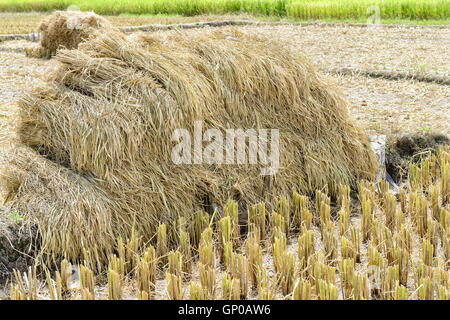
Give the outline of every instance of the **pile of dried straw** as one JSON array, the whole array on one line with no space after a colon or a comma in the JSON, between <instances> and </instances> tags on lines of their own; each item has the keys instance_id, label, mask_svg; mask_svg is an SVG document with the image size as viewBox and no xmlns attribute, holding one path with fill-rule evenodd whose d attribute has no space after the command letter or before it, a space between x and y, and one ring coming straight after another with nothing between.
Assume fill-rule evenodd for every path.
<instances>
[{"instance_id":1,"label":"pile of dried straw","mask_svg":"<svg viewBox=\"0 0 450 320\"><path fill-rule=\"evenodd\" d=\"M231 27L221 31L205 29L180 32L174 31L127 37L114 29L102 30L73 50L58 50L54 62L57 67L43 84L35 88L20 101L17 128L20 145L9 153L0 155L0 168L9 193L7 205L38 226L44 252L56 257L78 258L83 247L87 247L102 260L111 252L116 238L129 236L133 225L146 240L152 240L159 222L173 222L178 216L188 216L211 203L223 204L231 196L248 205L267 200L269 196L289 193L300 181L303 192L309 192L326 187L333 193L337 182L354 186L359 178L374 178L376 160L366 137L348 116L345 104L330 83L319 77L300 54L267 39L246 35ZM254 128L274 128L280 131L280 170L270 179L260 175L261 165L242 164L238 165L214 164L176 165L171 159L173 131L178 128L185 128L193 135L194 120L203 120L203 129Z\"/></svg>"},{"instance_id":2,"label":"pile of dried straw","mask_svg":"<svg viewBox=\"0 0 450 320\"><path fill-rule=\"evenodd\" d=\"M72 49L77 48L78 44L88 38L95 30L102 29L112 29L113 27L109 21L102 17L92 12L66 11L56 11L44 19L41 23L38 29L40 33L40 42L38 46L30 48L26 52L28 56L39 57L48 57L54 55L57 49L63 48Z\"/></svg>"}]
</instances>

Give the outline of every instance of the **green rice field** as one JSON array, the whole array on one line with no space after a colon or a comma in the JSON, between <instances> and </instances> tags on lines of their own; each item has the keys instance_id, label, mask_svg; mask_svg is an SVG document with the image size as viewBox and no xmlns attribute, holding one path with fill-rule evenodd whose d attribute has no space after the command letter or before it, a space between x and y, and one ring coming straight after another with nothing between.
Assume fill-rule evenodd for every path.
<instances>
[{"instance_id":1,"label":"green rice field","mask_svg":"<svg viewBox=\"0 0 450 320\"><path fill-rule=\"evenodd\" d=\"M51 0L47 1L37 0L0 0L0 12L50 11L55 9L64 10L71 6L76 6L85 11L94 11L99 14L106 15L133 14L174 14L188 16L203 14L215 14L246 13L255 15L288 17L302 19L320 19L359 20L367 18L379 12L381 19L426 20L430 19L437 20L448 20L450 1L446 0L118 0L114 1L102 0Z\"/></svg>"}]
</instances>

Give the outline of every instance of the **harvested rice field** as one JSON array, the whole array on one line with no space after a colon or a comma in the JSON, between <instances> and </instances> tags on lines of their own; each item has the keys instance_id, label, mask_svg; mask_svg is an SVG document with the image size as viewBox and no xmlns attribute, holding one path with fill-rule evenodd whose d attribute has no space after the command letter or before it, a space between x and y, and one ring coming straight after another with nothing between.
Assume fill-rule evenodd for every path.
<instances>
[{"instance_id":1,"label":"harvested rice field","mask_svg":"<svg viewBox=\"0 0 450 320\"><path fill-rule=\"evenodd\" d=\"M21 39L0 41L0 299L23 300L127 300L231 300L450 300L450 179L448 173L450 158L450 30L449 26L389 25L370 26L350 23L303 23L256 20L249 15L172 16L80 16L82 26L74 37L73 30L61 31L72 16L46 13L1 13L0 34L25 34L40 31L39 43ZM279 165L274 174L261 175L262 167L250 163L226 164L207 157L207 148L200 152L210 163L195 162L198 158L194 140L199 119L206 134L232 128L279 129ZM171 136L179 127L194 143L193 154L174 161ZM213 22L212 26L182 28L178 26L200 22ZM145 30L123 31L122 27L153 25ZM237 25L219 25L216 21L248 21ZM271 143L269 161L273 161L273 131L269 130ZM238 152L251 152L250 143ZM163 26L179 24L174 31ZM389 178L380 173L386 168Z\"/></svg>"},{"instance_id":2,"label":"harvested rice field","mask_svg":"<svg viewBox=\"0 0 450 320\"><path fill-rule=\"evenodd\" d=\"M204 21L231 20L232 19L248 19L252 16L244 14L235 14L231 15L198 15L189 17L173 15L168 15L132 16L128 15L112 16L104 16L115 26L136 26L152 24L166 24L189 23ZM35 12L21 13L0 12L0 34L19 34L35 32L44 18L50 15L50 13Z\"/></svg>"}]
</instances>

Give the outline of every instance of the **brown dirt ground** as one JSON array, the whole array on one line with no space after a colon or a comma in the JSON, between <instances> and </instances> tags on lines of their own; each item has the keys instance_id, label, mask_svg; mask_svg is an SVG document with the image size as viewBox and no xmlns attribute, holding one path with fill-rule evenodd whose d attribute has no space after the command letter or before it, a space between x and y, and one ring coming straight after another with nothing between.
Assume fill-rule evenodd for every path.
<instances>
[{"instance_id":1,"label":"brown dirt ground","mask_svg":"<svg viewBox=\"0 0 450 320\"><path fill-rule=\"evenodd\" d=\"M315 67L325 74L330 70L348 67L369 70L389 70L405 72L418 71L429 74L437 74L441 76L450 76L450 28L416 27L407 27L370 29L343 25L330 26L316 25L307 26L293 25L265 25L256 27L252 26L240 27L247 32L265 34L284 41L294 49L302 50ZM371 133L383 133L389 135L416 133L423 130L450 135L450 91L448 86L407 80L395 81L368 78L363 76L339 76L330 74L335 80L349 104L349 112L361 126ZM0 44L0 104L12 109L16 99L35 83L39 82L39 76L45 74L51 63L51 61L25 57L24 52L17 52L31 44L25 41L8 41ZM15 26L13 17L9 29L3 25L0 30L13 30L17 32L27 32L36 26L41 17L30 17L28 24ZM127 17L121 21L119 16L115 21L116 25L134 25L150 23L162 23L154 20L139 20ZM156 298L166 298L165 281L161 279L157 283ZM289 247L292 252L296 252L296 237L289 240ZM176 19L166 23L193 22L191 18ZM271 260L265 254L264 265L271 270ZM107 289L99 286L98 291L99 295L107 296ZM359 225L359 217L352 217L352 224ZM136 294L129 292L127 298L136 298ZM318 241L315 246L319 248L322 244ZM217 281L220 287L221 280L218 275ZM316 229L316 240L320 238ZM363 257L366 249L362 247ZM413 283L407 285L412 289ZM251 298L256 298L252 293Z\"/></svg>"}]
</instances>

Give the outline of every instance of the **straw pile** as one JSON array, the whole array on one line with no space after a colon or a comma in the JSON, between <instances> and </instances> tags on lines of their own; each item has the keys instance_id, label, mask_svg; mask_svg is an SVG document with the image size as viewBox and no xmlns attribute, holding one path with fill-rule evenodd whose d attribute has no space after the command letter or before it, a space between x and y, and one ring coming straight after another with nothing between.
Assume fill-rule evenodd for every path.
<instances>
[{"instance_id":1,"label":"straw pile","mask_svg":"<svg viewBox=\"0 0 450 320\"><path fill-rule=\"evenodd\" d=\"M100 261L112 252L116 237L128 237L133 225L145 240L152 240L159 222L172 223L178 216L189 216L199 209L206 209L213 203L222 204L230 197L245 205L267 200L275 194L289 194L301 179L302 192L311 193L326 186L333 195L337 182L355 186L357 179L374 177L376 166L375 157L364 134L351 122L344 103L330 83L319 77L300 54L267 39L245 35L232 28L222 30L174 31L127 37L113 29L100 31L73 50L59 49L54 62L57 67L43 84L35 88L20 101L17 132L21 145L0 158L0 168L9 193L8 207L17 210L26 219L38 225L43 251L53 257L78 258L83 247L88 247ZM194 120L203 120L203 129L216 128L223 132L229 128L280 129L280 171L270 178L260 175L261 164L221 165L215 164L175 165L171 159L171 151L176 142L170 140L175 128L185 128L193 135Z\"/></svg>"},{"instance_id":2,"label":"straw pile","mask_svg":"<svg viewBox=\"0 0 450 320\"><path fill-rule=\"evenodd\" d=\"M54 55L57 49L63 47L69 49L77 48L78 44L88 38L92 34L94 30L103 29L112 29L113 27L109 21L102 17L92 12L66 11L56 11L44 19L41 23L38 29L41 37L39 45L35 47L29 48L26 52L28 56L37 57L48 57Z\"/></svg>"}]
</instances>

